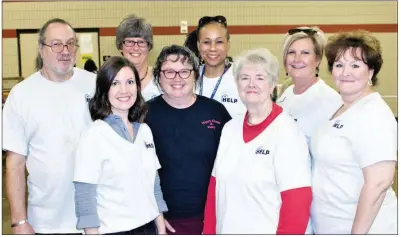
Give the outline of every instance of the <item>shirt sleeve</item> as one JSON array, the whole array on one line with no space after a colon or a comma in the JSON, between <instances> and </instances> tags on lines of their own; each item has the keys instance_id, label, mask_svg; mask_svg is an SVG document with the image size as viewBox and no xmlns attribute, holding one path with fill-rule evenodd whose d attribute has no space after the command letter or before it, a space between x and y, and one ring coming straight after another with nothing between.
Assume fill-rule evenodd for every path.
<instances>
[{"instance_id":1,"label":"shirt sleeve","mask_svg":"<svg viewBox=\"0 0 401 237\"><path fill-rule=\"evenodd\" d=\"M101 144L99 144L100 139L94 130L94 127L90 127L89 130L85 131L82 135L79 142L76 152L75 157L74 181L92 184L99 184L99 182L102 170L102 162L101 155L99 151Z\"/></svg>"},{"instance_id":2,"label":"shirt sleeve","mask_svg":"<svg viewBox=\"0 0 401 237\"><path fill-rule=\"evenodd\" d=\"M163 195L160 184L160 178L158 174L158 171L156 171L155 183L154 188L154 193L159 212L162 213L167 212L168 210L167 205L163 197Z\"/></svg>"},{"instance_id":3,"label":"shirt sleeve","mask_svg":"<svg viewBox=\"0 0 401 237\"><path fill-rule=\"evenodd\" d=\"M363 168L382 161L396 161L397 157L397 122L393 116L386 116L383 114L371 115L370 118L363 118L364 120L358 127L357 132L353 133L352 147L360 167Z\"/></svg>"},{"instance_id":4,"label":"shirt sleeve","mask_svg":"<svg viewBox=\"0 0 401 237\"><path fill-rule=\"evenodd\" d=\"M281 198L282 202L281 206L280 211L279 221L276 234L305 234L307 227L310 215L310 209L312 198L312 194L311 187L302 187L281 192Z\"/></svg>"},{"instance_id":5,"label":"shirt sleeve","mask_svg":"<svg viewBox=\"0 0 401 237\"><path fill-rule=\"evenodd\" d=\"M274 156L274 165L276 177L276 181L280 192L287 190L303 187L311 187L311 174L309 156L309 152L305 137L297 126L294 121L290 120L287 128L282 130L283 131L278 138L276 152Z\"/></svg>"},{"instance_id":6,"label":"shirt sleeve","mask_svg":"<svg viewBox=\"0 0 401 237\"><path fill-rule=\"evenodd\" d=\"M17 98L18 96L14 89L12 89L5 103L3 110L3 149L17 153L21 155L28 156L28 143L29 141L27 137L26 130L27 125L24 120L22 113L20 110L21 103Z\"/></svg>"},{"instance_id":7,"label":"shirt sleeve","mask_svg":"<svg viewBox=\"0 0 401 237\"><path fill-rule=\"evenodd\" d=\"M216 234L216 194L216 178L212 176L211 176L208 188L207 196L204 214L204 223L203 234L212 235Z\"/></svg>"},{"instance_id":8,"label":"shirt sleeve","mask_svg":"<svg viewBox=\"0 0 401 237\"><path fill-rule=\"evenodd\" d=\"M97 205L96 194L97 184L91 184L78 182L74 182L75 190L75 211L77 219L77 224L76 229L92 228L96 228L100 227L100 220L97 211Z\"/></svg>"}]
</instances>

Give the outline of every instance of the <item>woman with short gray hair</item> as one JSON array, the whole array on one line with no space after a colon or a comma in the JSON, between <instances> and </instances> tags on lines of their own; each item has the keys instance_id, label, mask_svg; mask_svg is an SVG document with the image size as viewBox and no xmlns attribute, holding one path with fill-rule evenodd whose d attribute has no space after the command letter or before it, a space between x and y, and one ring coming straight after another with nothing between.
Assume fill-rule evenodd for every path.
<instances>
[{"instance_id":1,"label":"woman with short gray hair","mask_svg":"<svg viewBox=\"0 0 401 237\"><path fill-rule=\"evenodd\" d=\"M161 94L161 92L158 87L154 84L152 76L152 68L148 64L149 53L153 47L153 39L152 26L144 18L140 18L135 15L129 15L121 21L116 31L116 46L123 56L129 60L135 67L139 73L142 90L141 92L144 99L147 101Z\"/></svg>"},{"instance_id":2,"label":"woman with short gray hair","mask_svg":"<svg viewBox=\"0 0 401 237\"><path fill-rule=\"evenodd\" d=\"M248 110L244 117L234 118L224 126L210 183L205 211L205 223L204 234L304 234L308 223L310 206L312 198L310 170L308 164L308 149L305 137L292 118L283 113L283 109L271 100L271 94L278 80L279 64L275 56L268 49L257 49L247 51L234 60L234 66L233 71L240 98Z\"/></svg>"}]
</instances>

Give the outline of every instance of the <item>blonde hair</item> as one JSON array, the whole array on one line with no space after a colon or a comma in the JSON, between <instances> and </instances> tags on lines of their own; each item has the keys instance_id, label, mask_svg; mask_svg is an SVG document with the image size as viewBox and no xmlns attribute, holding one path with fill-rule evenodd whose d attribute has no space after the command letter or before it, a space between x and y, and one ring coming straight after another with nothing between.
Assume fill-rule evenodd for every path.
<instances>
[{"instance_id":1,"label":"blonde hair","mask_svg":"<svg viewBox=\"0 0 401 237\"><path fill-rule=\"evenodd\" d=\"M320 30L319 27L315 26L310 27L304 26L300 26L302 27L298 27L295 29L309 29L314 30L317 32L314 34L308 34L302 31L291 34L287 33L284 38L282 50L282 54L283 64L285 67L286 63L286 56L290 47L295 41L306 38L310 38L312 40L317 60L320 61L322 60L324 53L324 49L326 41L324 35L323 31Z\"/></svg>"}]
</instances>

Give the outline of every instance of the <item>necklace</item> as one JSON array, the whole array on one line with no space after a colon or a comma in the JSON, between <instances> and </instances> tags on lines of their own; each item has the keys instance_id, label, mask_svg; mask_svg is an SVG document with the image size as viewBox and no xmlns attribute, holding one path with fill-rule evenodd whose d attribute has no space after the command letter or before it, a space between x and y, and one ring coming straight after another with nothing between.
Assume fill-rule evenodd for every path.
<instances>
[{"instance_id":1,"label":"necklace","mask_svg":"<svg viewBox=\"0 0 401 237\"><path fill-rule=\"evenodd\" d=\"M147 65L147 69L145 74L141 79L140 77L140 81L143 81L145 78L147 76L149 67Z\"/></svg>"},{"instance_id":2,"label":"necklace","mask_svg":"<svg viewBox=\"0 0 401 237\"><path fill-rule=\"evenodd\" d=\"M347 106L345 106L344 102L343 104L333 115L330 119L334 119L338 117L346 111L355 104L361 99L366 96L370 94L371 93L366 94L364 93L360 96Z\"/></svg>"}]
</instances>

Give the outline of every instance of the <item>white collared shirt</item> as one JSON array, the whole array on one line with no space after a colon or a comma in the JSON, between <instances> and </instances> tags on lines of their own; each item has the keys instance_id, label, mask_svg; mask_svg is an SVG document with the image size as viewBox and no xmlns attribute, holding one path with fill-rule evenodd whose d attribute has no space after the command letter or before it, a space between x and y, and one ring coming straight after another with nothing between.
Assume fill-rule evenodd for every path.
<instances>
[{"instance_id":1,"label":"white collared shirt","mask_svg":"<svg viewBox=\"0 0 401 237\"><path fill-rule=\"evenodd\" d=\"M77 150L75 160L75 164L74 181L93 184L97 184L97 210L100 221L100 226L99 230L100 234L127 231L139 227L155 219L159 214L154 191L154 184L157 169L161 167L157 157L151 131L148 125L142 123L139 129L134 143L128 141L115 132L107 123L102 120L96 120L81 137Z\"/></svg>"}]
</instances>

